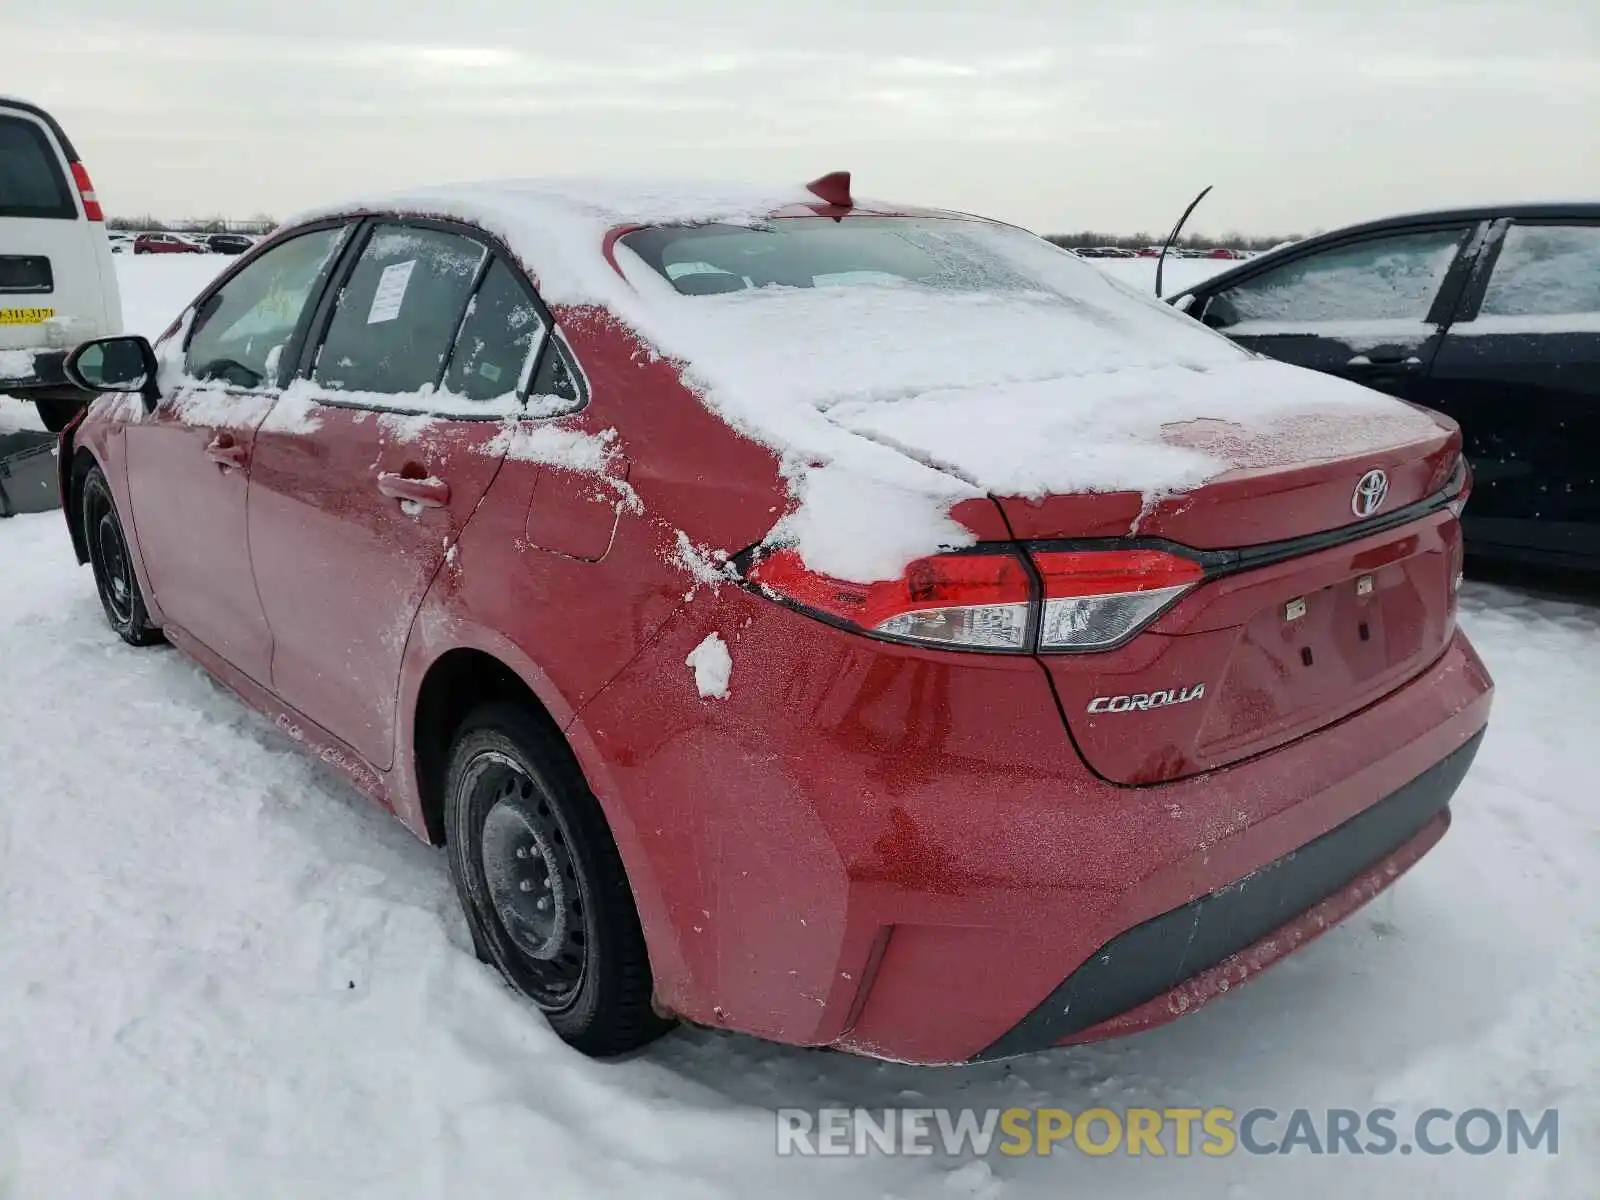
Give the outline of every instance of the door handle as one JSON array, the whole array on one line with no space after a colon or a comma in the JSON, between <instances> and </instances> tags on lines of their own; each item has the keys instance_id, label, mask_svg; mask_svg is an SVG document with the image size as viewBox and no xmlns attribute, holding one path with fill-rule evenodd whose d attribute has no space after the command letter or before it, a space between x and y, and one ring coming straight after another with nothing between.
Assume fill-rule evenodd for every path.
<instances>
[{"instance_id":1,"label":"door handle","mask_svg":"<svg viewBox=\"0 0 1600 1200\"><path fill-rule=\"evenodd\" d=\"M442 507L448 504L451 492L448 484L437 478L415 478L397 473L384 472L377 475L377 488L384 496L424 507Z\"/></svg>"},{"instance_id":2,"label":"door handle","mask_svg":"<svg viewBox=\"0 0 1600 1200\"><path fill-rule=\"evenodd\" d=\"M247 450L237 443L231 435L220 433L215 435L206 448L207 456L224 468L242 469L247 463Z\"/></svg>"}]
</instances>

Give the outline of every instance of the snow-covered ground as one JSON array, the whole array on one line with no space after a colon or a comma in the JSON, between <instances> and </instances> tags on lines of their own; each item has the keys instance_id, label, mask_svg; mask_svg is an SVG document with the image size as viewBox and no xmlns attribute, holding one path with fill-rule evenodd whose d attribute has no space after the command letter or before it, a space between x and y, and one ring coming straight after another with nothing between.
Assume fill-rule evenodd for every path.
<instances>
[{"instance_id":1,"label":"snow-covered ground","mask_svg":"<svg viewBox=\"0 0 1600 1200\"><path fill-rule=\"evenodd\" d=\"M207 284L236 260L230 257L217 255L174 255L137 257L123 254L115 259L123 305L126 332L144 334L154 341Z\"/></svg>"},{"instance_id":2,"label":"snow-covered ground","mask_svg":"<svg viewBox=\"0 0 1600 1200\"><path fill-rule=\"evenodd\" d=\"M1163 294L1169 297L1216 274L1240 264L1235 261L1199 259L1168 259L1163 269ZM1153 293L1156 268L1156 259L1114 259L1110 260L1089 260L1103 271L1144 292Z\"/></svg>"},{"instance_id":3,"label":"snow-covered ground","mask_svg":"<svg viewBox=\"0 0 1600 1200\"><path fill-rule=\"evenodd\" d=\"M596 1064L569 1051L473 957L441 857L352 794L170 649L130 650L105 629L88 571L74 565L59 513L0 520L0 1198L475 1197L483 1196L864 1198L1130 1196L1580 1197L1600 1178L1600 839L1592 742L1600 700L1600 608L1501 586L1468 584L1462 618L1500 683L1491 733L1455 804L1456 824L1441 846L1390 894L1247 988L1171 1026L1134 1039L967 1069L919 1069L776 1047L733 1035L681 1030L627 1062ZM1562 1109L1559 1156L1111 1158L777 1158L772 1109L790 1106L943 1106L1398 1108ZM157 334L223 259L120 259L129 329ZM0 427L35 421L31 409L0 399ZM1213 264L1181 261L1174 289ZM1151 265L1112 263L1142 286Z\"/></svg>"}]
</instances>

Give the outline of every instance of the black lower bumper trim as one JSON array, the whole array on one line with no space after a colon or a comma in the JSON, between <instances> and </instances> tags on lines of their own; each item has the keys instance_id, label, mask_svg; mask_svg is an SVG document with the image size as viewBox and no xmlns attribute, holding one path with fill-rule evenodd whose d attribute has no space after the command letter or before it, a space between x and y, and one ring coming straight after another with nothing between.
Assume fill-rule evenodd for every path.
<instances>
[{"instance_id":1,"label":"black lower bumper trim","mask_svg":"<svg viewBox=\"0 0 1600 1200\"><path fill-rule=\"evenodd\" d=\"M980 1061L1040 1050L1157 997L1260 940L1320 902L1405 843L1448 806L1479 748L1482 730L1452 754L1387 797L1328 832L1232 884L1129 929L1101 947L1028 1016L973 1060Z\"/></svg>"}]
</instances>

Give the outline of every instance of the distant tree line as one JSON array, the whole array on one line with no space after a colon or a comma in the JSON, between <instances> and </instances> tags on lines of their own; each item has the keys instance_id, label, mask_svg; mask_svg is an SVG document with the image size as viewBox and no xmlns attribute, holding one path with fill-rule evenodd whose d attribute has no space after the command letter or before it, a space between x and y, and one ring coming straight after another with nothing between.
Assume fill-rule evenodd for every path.
<instances>
[{"instance_id":1,"label":"distant tree line","mask_svg":"<svg viewBox=\"0 0 1600 1200\"><path fill-rule=\"evenodd\" d=\"M264 214L245 220L230 219L217 216L208 218L180 220L161 219L149 214L130 217L110 217L107 222L109 228L118 230L148 232L201 233L265 233L276 227L278 221Z\"/></svg>"},{"instance_id":2,"label":"distant tree line","mask_svg":"<svg viewBox=\"0 0 1600 1200\"><path fill-rule=\"evenodd\" d=\"M1161 245L1165 240L1166 234L1143 231L1127 235L1115 235L1094 230L1046 235L1046 240L1063 247L1104 246L1135 250L1146 246ZM1269 249L1284 242L1301 240L1303 235L1248 236L1235 230L1214 237L1196 234L1182 236L1176 244L1181 248L1199 250L1222 248L1258 251Z\"/></svg>"},{"instance_id":3,"label":"distant tree line","mask_svg":"<svg viewBox=\"0 0 1600 1200\"><path fill-rule=\"evenodd\" d=\"M110 218L107 223L110 228L121 230L188 233L266 233L276 227L277 221L269 215L261 214L246 220L229 219L218 216L203 219L169 220L147 214L140 216ZM1136 250L1142 247L1161 244L1166 236L1145 231L1121 235L1089 230L1077 232L1048 234L1046 240L1063 247L1102 246ZM1181 248L1206 251L1221 248L1258 251L1269 249L1286 241L1299 241L1302 235L1249 236L1234 230L1215 237L1196 234L1182 236L1177 243Z\"/></svg>"}]
</instances>

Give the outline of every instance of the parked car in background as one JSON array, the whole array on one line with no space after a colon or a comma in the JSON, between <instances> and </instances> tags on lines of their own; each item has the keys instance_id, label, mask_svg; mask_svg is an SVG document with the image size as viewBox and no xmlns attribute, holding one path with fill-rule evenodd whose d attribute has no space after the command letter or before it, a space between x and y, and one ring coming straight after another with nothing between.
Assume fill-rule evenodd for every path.
<instances>
[{"instance_id":1,"label":"parked car in background","mask_svg":"<svg viewBox=\"0 0 1600 1200\"><path fill-rule=\"evenodd\" d=\"M1253 351L1358 382L1446 414L1460 423L1476 482L1464 523L1469 551L1482 557L1600 570L1600 203L1489 207L1411 214L1333 231L1262 256L1171 298L1178 307Z\"/></svg>"},{"instance_id":2,"label":"parked car in background","mask_svg":"<svg viewBox=\"0 0 1600 1200\"><path fill-rule=\"evenodd\" d=\"M139 234L134 238L133 249L134 254L158 254L173 253L194 254L206 252L202 247L189 239L173 233L165 232L148 232Z\"/></svg>"},{"instance_id":3,"label":"parked car in background","mask_svg":"<svg viewBox=\"0 0 1600 1200\"><path fill-rule=\"evenodd\" d=\"M217 233L203 236L203 245L209 252L230 255L238 255L248 252L255 244L254 239L245 235L226 233Z\"/></svg>"},{"instance_id":4,"label":"parked car in background","mask_svg":"<svg viewBox=\"0 0 1600 1200\"><path fill-rule=\"evenodd\" d=\"M1149 1028L1224 993L1369 901L1438 842L1488 716L1492 683L1455 619L1466 474L1454 424L1359 388L1248 355L1024 231L971 216L858 201L838 174L793 191L513 182L354 202L290 223L210 285L156 346L131 336L87 343L69 367L103 396L60 447L70 536L117 634L136 645L167 637L428 841L443 844L475 945L567 1040L591 1054L627 1051L660 1032L668 1015L793 1043L933 1064L1002 1057Z\"/></svg>"},{"instance_id":5,"label":"parked car in background","mask_svg":"<svg viewBox=\"0 0 1600 1200\"><path fill-rule=\"evenodd\" d=\"M122 331L122 313L116 273L100 205L83 162L60 124L42 108L22 100L0 97L0 391L34 401L47 428L58 431L81 407L86 395L67 381L61 370L66 353L77 342Z\"/></svg>"}]
</instances>

